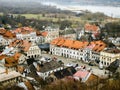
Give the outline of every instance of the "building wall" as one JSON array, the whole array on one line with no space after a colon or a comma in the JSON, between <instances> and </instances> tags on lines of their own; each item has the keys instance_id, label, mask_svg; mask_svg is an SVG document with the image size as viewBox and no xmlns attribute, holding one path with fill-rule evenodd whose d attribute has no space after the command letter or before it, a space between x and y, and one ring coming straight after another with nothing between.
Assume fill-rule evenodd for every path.
<instances>
[{"instance_id":1,"label":"building wall","mask_svg":"<svg viewBox=\"0 0 120 90\"><path fill-rule=\"evenodd\" d=\"M43 78L44 79L50 75L51 73L62 70L63 68L64 67L60 67L46 72L41 73L43 72L37 72L39 76Z\"/></svg>"},{"instance_id":2,"label":"building wall","mask_svg":"<svg viewBox=\"0 0 120 90\"><path fill-rule=\"evenodd\" d=\"M50 45L50 50L51 54L61 56L68 58L77 59L78 60L82 60L86 62L88 62L88 61L90 58L90 53L91 51L86 50L88 49L80 49L78 50L64 47L59 47L54 45Z\"/></svg>"},{"instance_id":3,"label":"building wall","mask_svg":"<svg viewBox=\"0 0 120 90\"><path fill-rule=\"evenodd\" d=\"M37 47L39 46L35 44L37 43L32 43L32 44L27 53L27 57L30 58L36 58L41 56L41 51L39 47Z\"/></svg>"},{"instance_id":4,"label":"building wall","mask_svg":"<svg viewBox=\"0 0 120 90\"><path fill-rule=\"evenodd\" d=\"M15 85L15 84L20 82L21 81L21 77L14 77L16 78L9 79L5 81L0 82L0 86L5 86L3 87L10 86Z\"/></svg>"},{"instance_id":5,"label":"building wall","mask_svg":"<svg viewBox=\"0 0 120 90\"><path fill-rule=\"evenodd\" d=\"M45 38L45 42L48 43L49 43L54 39L59 37L59 31L48 31L48 34Z\"/></svg>"},{"instance_id":6,"label":"building wall","mask_svg":"<svg viewBox=\"0 0 120 90\"><path fill-rule=\"evenodd\" d=\"M47 36L45 38L45 43L49 43L54 39L59 37L59 28L56 28L49 27L45 28L45 31L48 32Z\"/></svg>"},{"instance_id":7,"label":"building wall","mask_svg":"<svg viewBox=\"0 0 120 90\"><path fill-rule=\"evenodd\" d=\"M107 67L108 66L117 59L120 59L120 53L117 54L105 52L100 52L100 59L101 65L102 63L104 67Z\"/></svg>"},{"instance_id":8,"label":"building wall","mask_svg":"<svg viewBox=\"0 0 120 90\"><path fill-rule=\"evenodd\" d=\"M70 34L62 35L61 36L71 40L76 40L77 37L75 33L74 34Z\"/></svg>"},{"instance_id":9,"label":"building wall","mask_svg":"<svg viewBox=\"0 0 120 90\"><path fill-rule=\"evenodd\" d=\"M38 43L38 44L43 42L43 36L38 36L37 37L36 32L32 32L28 34L24 34L20 33L16 34L17 39L27 40L30 41Z\"/></svg>"}]
</instances>

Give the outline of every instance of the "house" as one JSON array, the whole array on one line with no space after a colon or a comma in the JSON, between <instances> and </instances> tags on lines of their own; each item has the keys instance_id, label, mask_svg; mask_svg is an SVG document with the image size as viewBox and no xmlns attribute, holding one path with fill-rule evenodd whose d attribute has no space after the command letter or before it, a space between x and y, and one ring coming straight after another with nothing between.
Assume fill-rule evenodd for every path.
<instances>
[{"instance_id":1,"label":"house","mask_svg":"<svg viewBox=\"0 0 120 90\"><path fill-rule=\"evenodd\" d=\"M5 86L3 87L7 86L11 86L16 84L22 81L21 74L19 72L13 71L9 71L2 69L4 70L0 70L0 86ZM1 73L1 71L2 71L2 72ZM6 72L3 72L4 71Z\"/></svg>"},{"instance_id":2,"label":"house","mask_svg":"<svg viewBox=\"0 0 120 90\"><path fill-rule=\"evenodd\" d=\"M105 67L107 67L113 62L117 59L120 59L120 50L116 48L109 48L105 50L100 52L100 63Z\"/></svg>"},{"instance_id":3,"label":"house","mask_svg":"<svg viewBox=\"0 0 120 90\"><path fill-rule=\"evenodd\" d=\"M49 43L54 39L59 37L59 28L53 27L52 27L49 26L45 28L44 32L40 33L43 35L41 36L44 36L45 43Z\"/></svg>"},{"instance_id":4,"label":"house","mask_svg":"<svg viewBox=\"0 0 120 90\"><path fill-rule=\"evenodd\" d=\"M15 34L14 34L10 31L4 29L0 29L0 44L2 45L6 45L6 46L10 44L13 40L15 40L16 37Z\"/></svg>"},{"instance_id":5,"label":"house","mask_svg":"<svg viewBox=\"0 0 120 90\"><path fill-rule=\"evenodd\" d=\"M45 79L52 73L62 70L64 68L63 65L62 66L59 62L55 61L51 60L53 61L43 63L42 65L42 62L39 66L39 70L37 72L38 75L44 79Z\"/></svg>"},{"instance_id":6,"label":"house","mask_svg":"<svg viewBox=\"0 0 120 90\"><path fill-rule=\"evenodd\" d=\"M23 54L28 58L36 58L41 56L41 51L37 44L36 43L25 40L16 40L10 44L9 47L14 47L15 51L17 51Z\"/></svg>"},{"instance_id":7,"label":"house","mask_svg":"<svg viewBox=\"0 0 120 90\"><path fill-rule=\"evenodd\" d=\"M85 32L87 33L91 33L95 35L98 35L96 34L100 33L100 29L98 25L97 27L94 23L93 25L88 23L86 23L84 27Z\"/></svg>"},{"instance_id":8,"label":"house","mask_svg":"<svg viewBox=\"0 0 120 90\"><path fill-rule=\"evenodd\" d=\"M17 29L12 31L12 33L16 34L16 38L22 40L26 40L38 43L42 43L43 42L43 38L40 34L40 31L38 31L32 28L28 27L20 27L22 28L17 28Z\"/></svg>"},{"instance_id":9,"label":"house","mask_svg":"<svg viewBox=\"0 0 120 90\"><path fill-rule=\"evenodd\" d=\"M77 36L75 30L74 30L70 28L71 29L67 28L65 30L61 30L60 33L60 37L63 37L67 39L76 40Z\"/></svg>"},{"instance_id":10,"label":"house","mask_svg":"<svg viewBox=\"0 0 120 90\"><path fill-rule=\"evenodd\" d=\"M92 38L93 39L97 39L100 33L100 29L98 25L97 27L94 23L93 25L89 23L87 23L84 25L84 29L83 29L79 32L78 33L78 37L76 38L81 39L85 36L87 37L90 33Z\"/></svg>"},{"instance_id":11,"label":"house","mask_svg":"<svg viewBox=\"0 0 120 90\"><path fill-rule=\"evenodd\" d=\"M115 73L118 69L120 66L120 59L117 59L111 63L107 68L110 72Z\"/></svg>"},{"instance_id":12,"label":"house","mask_svg":"<svg viewBox=\"0 0 120 90\"><path fill-rule=\"evenodd\" d=\"M90 76L91 74L92 73L86 70L80 70L76 72L73 76L75 79L76 80L80 80L82 82L86 82Z\"/></svg>"},{"instance_id":13,"label":"house","mask_svg":"<svg viewBox=\"0 0 120 90\"><path fill-rule=\"evenodd\" d=\"M115 38L111 37L107 39L115 45L118 46L120 45L120 37Z\"/></svg>"},{"instance_id":14,"label":"house","mask_svg":"<svg viewBox=\"0 0 120 90\"><path fill-rule=\"evenodd\" d=\"M27 53L27 57L30 58L37 58L41 56L41 50L37 44L33 42L30 47L26 53Z\"/></svg>"},{"instance_id":15,"label":"house","mask_svg":"<svg viewBox=\"0 0 120 90\"><path fill-rule=\"evenodd\" d=\"M72 75L76 73L76 71L74 67L67 67L59 71L53 73L54 76L58 79L62 79L69 76L74 76Z\"/></svg>"},{"instance_id":16,"label":"house","mask_svg":"<svg viewBox=\"0 0 120 90\"><path fill-rule=\"evenodd\" d=\"M89 44L89 48L91 48L90 57L91 60L96 60L94 61L99 62L100 58L100 52L104 50L107 46L108 45L104 42L100 40L96 41L91 42L90 46ZM89 50L88 48L87 50Z\"/></svg>"},{"instance_id":17,"label":"house","mask_svg":"<svg viewBox=\"0 0 120 90\"><path fill-rule=\"evenodd\" d=\"M11 70L16 70L16 66L19 64L27 64L27 59L30 58L37 58L41 56L41 51L39 47L37 46L39 45L35 45L37 44L33 42L33 43L29 41L23 40L15 40L14 42L10 43L10 45L6 47L2 53L0 54L1 56L1 62L3 62L4 66L9 68Z\"/></svg>"}]
</instances>

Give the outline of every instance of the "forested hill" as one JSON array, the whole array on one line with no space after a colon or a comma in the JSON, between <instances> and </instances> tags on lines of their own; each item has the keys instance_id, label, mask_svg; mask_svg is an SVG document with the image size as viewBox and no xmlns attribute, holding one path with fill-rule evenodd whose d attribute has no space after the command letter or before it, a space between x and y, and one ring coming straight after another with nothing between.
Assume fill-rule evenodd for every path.
<instances>
[{"instance_id":1,"label":"forested hill","mask_svg":"<svg viewBox=\"0 0 120 90\"><path fill-rule=\"evenodd\" d=\"M43 5L39 2L30 0L21 0L23 1L19 0L0 0L0 12L7 13L13 13L17 14L28 13L36 13L34 14L39 13L72 13L72 12L64 10L65 11L56 8L55 6L49 6Z\"/></svg>"}]
</instances>

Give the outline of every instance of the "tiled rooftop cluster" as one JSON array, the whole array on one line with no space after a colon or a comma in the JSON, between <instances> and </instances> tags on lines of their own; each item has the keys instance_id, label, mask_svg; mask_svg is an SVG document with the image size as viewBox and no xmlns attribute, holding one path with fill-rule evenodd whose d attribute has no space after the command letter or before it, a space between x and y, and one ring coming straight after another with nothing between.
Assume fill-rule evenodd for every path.
<instances>
[{"instance_id":1,"label":"tiled rooftop cluster","mask_svg":"<svg viewBox=\"0 0 120 90\"><path fill-rule=\"evenodd\" d=\"M86 42L86 41L69 40L69 39L65 39L65 38L57 38L57 39L55 39L51 42L52 45L55 45L60 47L72 48L72 49L82 49L82 48L87 48L87 47L90 48L90 46L93 46L93 47L91 47L93 50L99 52L102 51L106 47L106 44L103 41L100 41L100 40L99 41L93 41L89 43L89 42ZM88 46L89 46L89 47Z\"/></svg>"},{"instance_id":2,"label":"tiled rooftop cluster","mask_svg":"<svg viewBox=\"0 0 120 90\"><path fill-rule=\"evenodd\" d=\"M10 38L11 39L16 37L16 35L11 32L11 31L3 29L0 29L0 35L5 36L3 37Z\"/></svg>"}]
</instances>

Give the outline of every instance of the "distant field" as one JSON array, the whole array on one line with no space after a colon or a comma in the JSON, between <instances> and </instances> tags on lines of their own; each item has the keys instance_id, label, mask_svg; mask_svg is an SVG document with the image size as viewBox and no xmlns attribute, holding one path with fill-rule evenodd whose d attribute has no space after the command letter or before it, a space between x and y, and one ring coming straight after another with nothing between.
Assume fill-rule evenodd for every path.
<instances>
[{"instance_id":1,"label":"distant field","mask_svg":"<svg viewBox=\"0 0 120 90\"><path fill-rule=\"evenodd\" d=\"M72 15L60 14L58 12L57 17L53 16L56 14L45 14L45 16L42 15L44 14L12 14L15 16L19 15L24 16L28 19L33 19L31 18L41 20L46 20L56 22L60 20L60 21L67 20L74 22L73 23L77 22L81 24L83 24L87 22L95 22L91 20L87 20L83 18L85 17L77 17ZM0 15L2 15L4 14L0 12ZM118 20L118 19L117 18L117 20ZM105 19L105 21L106 21L106 20ZM103 20L103 22L104 22L104 21Z\"/></svg>"},{"instance_id":2,"label":"distant field","mask_svg":"<svg viewBox=\"0 0 120 90\"><path fill-rule=\"evenodd\" d=\"M29 19L33 18L37 19L42 16L40 15L42 14L14 14L15 16L19 15L24 16Z\"/></svg>"},{"instance_id":3,"label":"distant field","mask_svg":"<svg viewBox=\"0 0 120 90\"><path fill-rule=\"evenodd\" d=\"M61 21L64 20L77 21L81 21L81 18L73 16L70 16L70 18L66 17L65 18L61 18L47 17L48 16L43 17L42 14L14 14L15 16L19 15L24 16L28 19L32 19L32 18L40 20L44 20L57 21L60 19Z\"/></svg>"}]
</instances>

